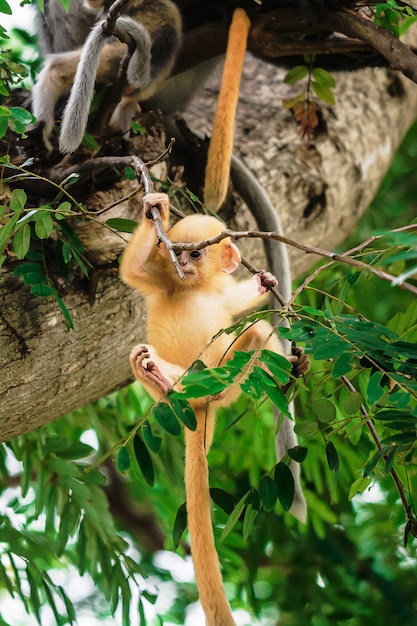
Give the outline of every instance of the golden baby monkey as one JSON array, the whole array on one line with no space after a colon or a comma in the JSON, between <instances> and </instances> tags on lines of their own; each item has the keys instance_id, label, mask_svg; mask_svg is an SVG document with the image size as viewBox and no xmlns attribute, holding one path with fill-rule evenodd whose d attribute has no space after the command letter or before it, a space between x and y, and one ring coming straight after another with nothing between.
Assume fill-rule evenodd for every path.
<instances>
[{"instance_id":1,"label":"golden baby monkey","mask_svg":"<svg viewBox=\"0 0 417 626\"><path fill-rule=\"evenodd\" d=\"M161 213L164 231L169 227L169 203L166 194L149 194L144 196L144 217L128 244L121 262L121 277L128 284L139 291L145 298L147 310L147 345L140 344L133 348L130 358L134 375L156 401L161 400L196 359L201 359L209 369L221 365L232 358L234 351L249 351L264 348L283 354L282 345L270 324L262 320L250 326L239 336L221 333L212 341L221 329L231 326L235 318L263 303L269 287L276 284L275 278L267 271L246 280L236 281L232 275L240 262L240 254L236 245L228 238L204 249L178 253L177 258L185 276L184 281L178 276L164 245L157 246L157 237L153 223L147 216L150 208L156 204ZM214 433L216 408L231 405L240 393L240 385L234 384L216 396L189 400L196 414L197 427L195 431L185 429L186 454L185 459L185 477L188 523L191 539L191 548L200 598L206 617L208 626L234 626L234 621L224 591L211 521L207 455ZM225 228L217 218L203 215L192 215L181 220L169 230L168 235L172 242L196 243L220 234ZM301 357L297 374L303 373L305 362Z\"/></svg>"}]
</instances>

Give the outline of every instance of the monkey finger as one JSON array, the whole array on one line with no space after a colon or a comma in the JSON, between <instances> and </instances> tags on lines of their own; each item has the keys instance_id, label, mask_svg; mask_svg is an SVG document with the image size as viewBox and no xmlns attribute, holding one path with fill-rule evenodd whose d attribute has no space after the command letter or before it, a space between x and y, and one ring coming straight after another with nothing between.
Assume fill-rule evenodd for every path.
<instances>
[{"instance_id":1,"label":"monkey finger","mask_svg":"<svg viewBox=\"0 0 417 626\"><path fill-rule=\"evenodd\" d=\"M261 286L265 288L265 289L269 289L278 285L278 282L276 278L273 274L269 272L264 270L260 270L258 273L258 276L260 280Z\"/></svg>"},{"instance_id":2,"label":"monkey finger","mask_svg":"<svg viewBox=\"0 0 417 626\"><path fill-rule=\"evenodd\" d=\"M297 363L299 359L297 355L286 355L287 360L291 363L294 364L296 364Z\"/></svg>"},{"instance_id":3,"label":"monkey finger","mask_svg":"<svg viewBox=\"0 0 417 626\"><path fill-rule=\"evenodd\" d=\"M309 358L301 347L293 347L292 355L289 357L289 361L293 364L293 370L292 372L294 376L299 377L306 373L308 371L310 364Z\"/></svg>"},{"instance_id":4,"label":"monkey finger","mask_svg":"<svg viewBox=\"0 0 417 626\"><path fill-rule=\"evenodd\" d=\"M129 359L133 370L138 365L140 365L145 358L149 358L149 353L147 347L143 345L135 346L131 352Z\"/></svg>"}]
</instances>

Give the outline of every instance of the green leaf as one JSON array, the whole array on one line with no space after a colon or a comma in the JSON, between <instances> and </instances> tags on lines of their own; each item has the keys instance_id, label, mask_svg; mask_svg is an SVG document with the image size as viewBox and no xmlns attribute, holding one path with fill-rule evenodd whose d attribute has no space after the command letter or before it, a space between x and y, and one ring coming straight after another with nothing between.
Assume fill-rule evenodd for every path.
<instances>
[{"instance_id":1,"label":"green leaf","mask_svg":"<svg viewBox=\"0 0 417 626\"><path fill-rule=\"evenodd\" d=\"M82 145L83 146L89 150L93 151L97 151L100 147L96 140L90 133L86 132L83 134Z\"/></svg>"},{"instance_id":2,"label":"green leaf","mask_svg":"<svg viewBox=\"0 0 417 626\"><path fill-rule=\"evenodd\" d=\"M336 86L336 82L334 78L330 73L325 70L321 68L314 68L312 71L313 78L317 81L316 82L324 87L335 88Z\"/></svg>"},{"instance_id":3,"label":"green leaf","mask_svg":"<svg viewBox=\"0 0 417 626\"><path fill-rule=\"evenodd\" d=\"M336 418L336 408L330 400L326 398L318 398L313 400L312 401L312 411L320 421L324 423L328 423L333 422Z\"/></svg>"},{"instance_id":4,"label":"green leaf","mask_svg":"<svg viewBox=\"0 0 417 626\"><path fill-rule=\"evenodd\" d=\"M45 579L42 579L42 584L46 599L54 615L55 620L58 625L61 619L50 587Z\"/></svg>"},{"instance_id":5,"label":"green leaf","mask_svg":"<svg viewBox=\"0 0 417 626\"><path fill-rule=\"evenodd\" d=\"M278 490L278 497L282 507L286 512L290 509L294 499L295 487L294 479L290 468L282 461L275 466L274 477Z\"/></svg>"},{"instance_id":6,"label":"green leaf","mask_svg":"<svg viewBox=\"0 0 417 626\"><path fill-rule=\"evenodd\" d=\"M0 251L3 251L8 241L12 234L19 219L19 212L10 217L7 221L5 225L0 228Z\"/></svg>"},{"instance_id":7,"label":"green leaf","mask_svg":"<svg viewBox=\"0 0 417 626\"><path fill-rule=\"evenodd\" d=\"M22 453L22 460L23 466L21 480L21 484L22 496L24 499L27 495L32 480L33 466L34 458L34 454L32 448L26 447Z\"/></svg>"},{"instance_id":8,"label":"green leaf","mask_svg":"<svg viewBox=\"0 0 417 626\"><path fill-rule=\"evenodd\" d=\"M211 395L216 395L222 391L232 383L234 377L239 372L231 371L228 366L210 369L207 369L186 375L182 380L184 390L181 397L196 398ZM171 397L176 397L178 394L172 394Z\"/></svg>"},{"instance_id":9,"label":"green leaf","mask_svg":"<svg viewBox=\"0 0 417 626\"><path fill-rule=\"evenodd\" d=\"M0 138L4 137L8 129L8 125L9 119L8 117L0 117ZM8 95L7 93L4 95Z\"/></svg>"},{"instance_id":10,"label":"green leaf","mask_svg":"<svg viewBox=\"0 0 417 626\"><path fill-rule=\"evenodd\" d=\"M367 391L367 398L369 403L372 404L376 403L384 394L384 390L382 389L381 384L383 376L382 372L374 372L370 377L368 384Z\"/></svg>"},{"instance_id":11,"label":"green leaf","mask_svg":"<svg viewBox=\"0 0 417 626\"><path fill-rule=\"evenodd\" d=\"M318 98L322 100L327 104L331 105L335 105L335 98L333 93L330 88L322 85L312 81L312 87Z\"/></svg>"},{"instance_id":12,"label":"green leaf","mask_svg":"<svg viewBox=\"0 0 417 626\"><path fill-rule=\"evenodd\" d=\"M124 445L120 450L118 454L116 464L117 468L120 472L124 472L130 469L131 464L130 463L130 456L128 448Z\"/></svg>"},{"instance_id":13,"label":"green leaf","mask_svg":"<svg viewBox=\"0 0 417 626\"><path fill-rule=\"evenodd\" d=\"M44 239L48 238L52 231L54 226L52 217L50 213L43 212L38 213L39 217L35 221L35 230L36 234L40 239Z\"/></svg>"},{"instance_id":14,"label":"green leaf","mask_svg":"<svg viewBox=\"0 0 417 626\"><path fill-rule=\"evenodd\" d=\"M8 4L7 0L0 0L0 12L10 15L12 15L12 11L9 4Z\"/></svg>"},{"instance_id":15,"label":"green leaf","mask_svg":"<svg viewBox=\"0 0 417 626\"><path fill-rule=\"evenodd\" d=\"M276 386L272 387L266 386L265 385L264 390L270 399L279 410L281 412L288 417L292 417L288 406L288 401L280 388L281 387Z\"/></svg>"},{"instance_id":16,"label":"green leaf","mask_svg":"<svg viewBox=\"0 0 417 626\"><path fill-rule=\"evenodd\" d=\"M54 291L54 296L60 308L62 313L63 313L66 324L68 330L73 330L74 328L73 322L70 314L64 302L61 297L60 297L56 291Z\"/></svg>"},{"instance_id":17,"label":"green leaf","mask_svg":"<svg viewBox=\"0 0 417 626\"><path fill-rule=\"evenodd\" d=\"M415 327L417 320L417 297L410 304L405 311L399 312L392 317L387 324L388 328L394 331L399 335L407 334L410 328ZM407 338L411 341L413 339Z\"/></svg>"},{"instance_id":18,"label":"green leaf","mask_svg":"<svg viewBox=\"0 0 417 626\"><path fill-rule=\"evenodd\" d=\"M35 573L37 574L37 572L33 565L29 562L27 565L26 570L27 580L29 584L30 594L30 601L32 608L34 614L37 620L40 625L42 624L40 616L40 610L41 604L38 590L39 586L38 582L37 577L35 579Z\"/></svg>"},{"instance_id":19,"label":"green leaf","mask_svg":"<svg viewBox=\"0 0 417 626\"><path fill-rule=\"evenodd\" d=\"M87 542L86 531L86 518L84 517L80 524L78 534L77 548L78 562L78 566L79 572L81 576L85 573L86 569L86 561L87 551L86 546Z\"/></svg>"},{"instance_id":20,"label":"green leaf","mask_svg":"<svg viewBox=\"0 0 417 626\"><path fill-rule=\"evenodd\" d=\"M65 439L57 438L59 443L61 444L60 449L55 449L54 453L61 458L73 460L84 458L92 454L95 450L91 446L80 441L76 441L72 442ZM45 448L45 449L49 451L49 439Z\"/></svg>"},{"instance_id":21,"label":"green leaf","mask_svg":"<svg viewBox=\"0 0 417 626\"><path fill-rule=\"evenodd\" d=\"M32 294L37 296L44 297L54 296L56 292L55 291L55 290L52 286L44 284L37 284L32 286L31 291Z\"/></svg>"},{"instance_id":22,"label":"green leaf","mask_svg":"<svg viewBox=\"0 0 417 626\"><path fill-rule=\"evenodd\" d=\"M231 532L238 521L245 507L246 500L248 496L247 492L235 506L222 532L220 540L223 541Z\"/></svg>"},{"instance_id":23,"label":"green leaf","mask_svg":"<svg viewBox=\"0 0 417 626\"><path fill-rule=\"evenodd\" d=\"M121 218L111 218L106 221L106 225L115 230L119 232L132 233L137 229L138 223L132 220Z\"/></svg>"},{"instance_id":24,"label":"green leaf","mask_svg":"<svg viewBox=\"0 0 417 626\"><path fill-rule=\"evenodd\" d=\"M258 511L261 509L261 505L260 496L258 490L254 489L251 489L248 493L247 495L246 504L251 504L254 509Z\"/></svg>"},{"instance_id":25,"label":"green leaf","mask_svg":"<svg viewBox=\"0 0 417 626\"><path fill-rule=\"evenodd\" d=\"M23 262L17 266L13 272L15 276L24 276L25 274L38 273L44 270L43 266L39 263L29 262Z\"/></svg>"},{"instance_id":26,"label":"green leaf","mask_svg":"<svg viewBox=\"0 0 417 626\"><path fill-rule=\"evenodd\" d=\"M148 450L145 444L141 438L137 433L134 437L133 445L136 458L143 475L148 484L152 487L154 483L155 476L154 475L154 469L152 459Z\"/></svg>"},{"instance_id":27,"label":"green leaf","mask_svg":"<svg viewBox=\"0 0 417 626\"><path fill-rule=\"evenodd\" d=\"M152 407L152 413L155 418L162 428L172 435L177 436L181 434L181 427L174 414L171 407L165 402L160 402Z\"/></svg>"},{"instance_id":28,"label":"green leaf","mask_svg":"<svg viewBox=\"0 0 417 626\"><path fill-rule=\"evenodd\" d=\"M64 201L57 207L56 212L62 214L63 217L68 217L68 213L71 211L72 207L71 203L67 201Z\"/></svg>"},{"instance_id":29,"label":"green leaf","mask_svg":"<svg viewBox=\"0 0 417 626\"><path fill-rule=\"evenodd\" d=\"M288 402L280 387L272 376L258 366L255 366L249 376L241 385L242 390L253 398L258 399L261 397L262 392L266 393L271 400L279 410L289 417L290 414L288 406Z\"/></svg>"},{"instance_id":30,"label":"green leaf","mask_svg":"<svg viewBox=\"0 0 417 626\"><path fill-rule=\"evenodd\" d=\"M414 428L417 420L417 416L415 415L406 408L405 410L395 409L383 409L375 413L374 418L378 420L383 420L387 422L387 426L391 426L391 421L405 421L409 424L410 428Z\"/></svg>"},{"instance_id":31,"label":"green leaf","mask_svg":"<svg viewBox=\"0 0 417 626\"><path fill-rule=\"evenodd\" d=\"M295 424L294 429L297 435L308 437L317 433L318 429L317 421L309 420L304 420Z\"/></svg>"},{"instance_id":32,"label":"green leaf","mask_svg":"<svg viewBox=\"0 0 417 626\"><path fill-rule=\"evenodd\" d=\"M73 257L71 249L69 245L65 242L63 242L61 250L62 252L62 257L63 259L65 264L69 264Z\"/></svg>"},{"instance_id":33,"label":"green leaf","mask_svg":"<svg viewBox=\"0 0 417 626\"><path fill-rule=\"evenodd\" d=\"M76 619L76 616L74 607L71 601L66 594L64 590L60 585L57 589L57 590L63 601L68 618L69 623L71 624L75 623Z\"/></svg>"},{"instance_id":34,"label":"green leaf","mask_svg":"<svg viewBox=\"0 0 417 626\"><path fill-rule=\"evenodd\" d=\"M353 415L359 412L361 407L363 404L363 399L361 393L356 391L354 392L349 392L345 398L343 404L345 413L349 415Z\"/></svg>"},{"instance_id":35,"label":"green leaf","mask_svg":"<svg viewBox=\"0 0 417 626\"><path fill-rule=\"evenodd\" d=\"M351 500L358 494L363 493L365 490L371 483L372 482L370 477L363 477L358 479L350 486L348 498Z\"/></svg>"},{"instance_id":36,"label":"green leaf","mask_svg":"<svg viewBox=\"0 0 417 626\"><path fill-rule=\"evenodd\" d=\"M289 70L283 79L284 83L289 84L293 84L306 77L309 73L308 67L300 65L301 66L296 66Z\"/></svg>"},{"instance_id":37,"label":"green leaf","mask_svg":"<svg viewBox=\"0 0 417 626\"><path fill-rule=\"evenodd\" d=\"M13 272L15 276L19 276L23 278L24 283L28 285L45 284L47 279L44 268L41 264L24 262L24 263L18 265Z\"/></svg>"},{"instance_id":38,"label":"green leaf","mask_svg":"<svg viewBox=\"0 0 417 626\"><path fill-rule=\"evenodd\" d=\"M339 468L339 460L337 452L335 447L333 443L329 441L326 445L326 454L328 465L330 470L335 470Z\"/></svg>"},{"instance_id":39,"label":"green leaf","mask_svg":"<svg viewBox=\"0 0 417 626\"><path fill-rule=\"evenodd\" d=\"M13 240L13 247L14 251L19 259L23 259L26 255L29 250L30 246L31 234L31 229L29 224L24 224L16 233Z\"/></svg>"},{"instance_id":40,"label":"green leaf","mask_svg":"<svg viewBox=\"0 0 417 626\"><path fill-rule=\"evenodd\" d=\"M13 557L11 552L9 550L7 553L13 573L14 576L15 588L23 605L25 608L27 613L29 613L29 609L27 600L22 588L22 582L19 571Z\"/></svg>"},{"instance_id":41,"label":"green leaf","mask_svg":"<svg viewBox=\"0 0 417 626\"><path fill-rule=\"evenodd\" d=\"M265 510L270 511L274 508L276 502L278 497L278 490L276 482L269 476L265 475L260 480L258 489L261 500Z\"/></svg>"},{"instance_id":42,"label":"green leaf","mask_svg":"<svg viewBox=\"0 0 417 626\"><path fill-rule=\"evenodd\" d=\"M146 444L150 449L153 453L158 453L160 449L162 441L162 438L153 434L150 423L147 420L142 427L142 432L144 440Z\"/></svg>"},{"instance_id":43,"label":"green leaf","mask_svg":"<svg viewBox=\"0 0 417 626\"><path fill-rule=\"evenodd\" d=\"M298 445L288 450L288 456L295 461L300 463L304 461L306 457L308 452L308 448L301 446Z\"/></svg>"},{"instance_id":44,"label":"green leaf","mask_svg":"<svg viewBox=\"0 0 417 626\"><path fill-rule=\"evenodd\" d=\"M152 593L146 590L142 590L141 593L141 594L150 604L155 605L156 602L158 598L158 596L156 593Z\"/></svg>"},{"instance_id":45,"label":"green leaf","mask_svg":"<svg viewBox=\"0 0 417 626\"><path fill-rule=\"evenodd\" d=\"M325 360L338 357L341 353L345 351L347 347L347 343L343 339L338 336L331 335L327 335L326 337L319 336L319 342L317 346L314 351L314 358L317 360Z\"/></svg>"},{"instance_id":46,"label":"green leaf","mask_svg":"<svg viewBox=\"0 0 417 626\"><path fill-rule=\"evenodd\" d=\"M35 118L34 117L29 111L21 107L11 107L10 110L12 115L15 120L25 125L33 122Z\"/></svg>"},{"instance_id":47,"label":"green leaf","mask_svg":"<svg viewBox=\"0 0 417 626\"><path fill-rule=\"evenodd\" d=\"M281 384L285 384L288 382L292 367L291 364L286 357L283 356L269 350L263 350L259 359L261 361L267 366L271 373Z\"/></svg>"},{"instance_id":48,"label":"green leaf","mask_svg":"<svg viewBox=\"0 0 417 626\"><path fill-rule=\"evenodd\" d=\"M11 195L10 202L10 209L15 212L23 212L25 205L27 201L27 196L25 192L21 189L14 189Z\"/></svg>"},{"instance_id":49,"label":"green leaf","mask_svg":"<svg viewBox=\"0 0 417 626\"><path fill-rule=\"evenodd\" d=\"M186 503L184 503L178 508L174 523L173 532L173 548L175 552L179 546L182 536L186 528L187 524L187 514Z\"/></svg>"},{"instance_id":50,"label":"green leaf","mask_svg":"<svg viewBox=\"0 0 417 626\"><path fill-rule=\"evenodd\" d=\"M195 413L190 405L187 400L174 397L168 399L175 415L185 426L191 430L195 431L197 427L197 423Z\"/></svg>"},{"instance_id":51,"label":"green leaf","mask_svg":"<svg viewBox=\"0 0 417 626\"><path fill-rule=\"evenodd\" d=\"M351 364L352 356L349 352L344 352L334 361L332 369L332 379L338 379L342 376L350 372L352 368Z\"/></svg>"},{"instance_id":52,"label":"green leaf","mask_svg":"<svg viewBox=\"0 0 417 626\"><path fill-rule=\"evenodd\" d=\"M58 536L58 540L57 551L58 555L62 555L68 542L71 530L71 509L73 508L73 504L71 502L67 501L62 512L60 519Z\"/></svg>"},{"instance_id":53,"label":"green leaf","mask_svg":"<svg viewBox=\"0 0 417 626\"><path fill-rule=\"evenodd\" d=\"M10 577L6 572L6 569L2 561L0 559L0 583L2 588L6 588L9 594L12 598L14 594L13 587Z\"/></svg>"},{"instance_id":54,"label":"green leaf","mask_svg":"<svg viewBox=\"0 0 417 626\"><path fill-rule=\"evenodd\" d=\"M369 475L373 470L381 459L382 458L389 452L390 448L390 446L383 446L382 448L378 450L375 454L373 454L366 465L363 473L364 477L369 476Z\"/></svg>"},{"instance_id":55,"label":"green leaf","mask_svg":"<svg viewBox=\"0 0 417 626\"><path fill-rule=\"evenodd\" d=\"M211 498L215 504L229 515L230 515L234 508L237 503L237 499L234 495L229 493L224 490L219 488L210 487L210 494Z\"/></svg>"},{"instance_id":56,"label":"green leaf","mask_svg":"<svg viewBox=\"0 0 417 626\"><path fill-rule=\"evenodd\" d=\"M250 536L253 529L254 523L258 515L258 511L253 508L252 504L247 504L244 515L242 533L244 541L246 542Z\"/></svg>"}]
</instances>

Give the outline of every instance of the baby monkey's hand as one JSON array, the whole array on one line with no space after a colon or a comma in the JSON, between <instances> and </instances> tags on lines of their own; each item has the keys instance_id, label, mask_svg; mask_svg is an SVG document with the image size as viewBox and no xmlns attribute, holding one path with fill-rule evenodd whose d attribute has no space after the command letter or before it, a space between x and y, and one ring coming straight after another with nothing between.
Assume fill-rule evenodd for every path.
<instances>
[{"instance_id":1,"label":"baby monkey's hand","mask_svg":"<svg viewBox=\"0 0 417 626\"><path fill-rule=\"evenodd\" d=\"M259 285L259 290L261 294L265 293L272 288L277 286L278 282L276 278L273 274L269 272L264 270L260 270L256 275Z\"/></svg>"}]
</instances>

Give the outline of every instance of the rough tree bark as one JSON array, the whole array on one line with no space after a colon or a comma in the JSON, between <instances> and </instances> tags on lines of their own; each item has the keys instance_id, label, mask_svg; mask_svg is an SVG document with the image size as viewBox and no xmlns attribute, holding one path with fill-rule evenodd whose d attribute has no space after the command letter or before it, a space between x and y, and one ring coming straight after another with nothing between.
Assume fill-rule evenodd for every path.
<instances>
[{"instance_id":1,"label":"rough tree bark","mask_svg":"<svg viewBox=\"0 0 417 626\"><path fill-rule=\"evenodd\" d=\"M268 191L280 215L288 237L329 249L340 243L353 228L374 195L398 145L415 116L417 101L417 86L386 69L367 69L349 73L337 73L336 108L322 107L322 123L318 135L309 147L300 139L291 115L281 107L282 98L289 96L289 88L282 85L283 70L248 57L240 100L235 144L237 153L242 157ZM131 379L128 355L132 345L144 339L144 314L140 298L120 282L115 264L109 261L117 245L107 242L108 253L104 266L95 268L88 284L78 284L76 291L63 296L74 321L75 331L68 332L63 318L54 300L30 297L28 288L12 275L13 266L3 267L0 276L0 439L7 440L58 417L127 384ZM218 84L216 74L200 96L185 115L190 127L209 132ZM295 276L306 270L317 259L289 250ZM247 213L238 222L238 227L246 228ZM99 204L110 204L105 195L100 195ZM138 216L127 206L128 216L136 220ZM90 207L93 199L84 203Z\"/></svg>"}]
</instances>

